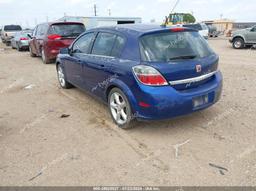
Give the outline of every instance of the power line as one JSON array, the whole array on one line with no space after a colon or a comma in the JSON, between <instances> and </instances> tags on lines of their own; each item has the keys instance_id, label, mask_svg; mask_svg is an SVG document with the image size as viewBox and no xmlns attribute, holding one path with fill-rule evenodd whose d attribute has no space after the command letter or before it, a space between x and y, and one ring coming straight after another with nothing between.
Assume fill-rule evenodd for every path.
<instances>
[{"instance_id":1,"label":"power line","mask_svg":"<svg viewBox=\"0 0 256 191\"><path fill-rule=\"evenodd\" d=\"M173 13L173 12L179 3L180 1L181 0L177 0L173 8L172 9L171 13Z\"/></svg>"}]
</instances>

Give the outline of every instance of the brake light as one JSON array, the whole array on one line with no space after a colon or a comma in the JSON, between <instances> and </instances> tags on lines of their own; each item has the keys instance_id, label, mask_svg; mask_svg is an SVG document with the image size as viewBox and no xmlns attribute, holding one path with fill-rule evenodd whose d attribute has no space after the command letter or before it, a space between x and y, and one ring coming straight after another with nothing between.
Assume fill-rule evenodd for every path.
<instances>
[{"instance_id":1,"label":"brake light","mask_svg":"<svg viewBox=\"0 0 256 191\"><path fill-rule=\"evenodd\" d=\"M50 40L60 40L62 37L60 35L56 34L51 34L53 35L49 35L48 38Z\"/></svg>"},{"instance_id":2,"label":"brake light","mask_svg":"<svg viewBox=\"0 0 256 191\"><path fill-rule=\"evenodd\" d=\"M167 81L165 79L155 68L148 66L142 65L137 66L133 67L133 71L136 77L142 84L150 86L161 86L168 85Z\"/></svg>"},{"instance_id":3,"label":"brake light","mask_svg":"<svg viewBox=\"0 0 256 191\"><path fill-rule=\"evenodd\" d=\"M183 28L174 28L170 29L172 32L180 32L186 30Z\"/></svg>"},{"instance_id":4,"label":"brake light","mask_svg":"<svg viewBox=\"0 0 256 191\"><path fill-rule=\"evenodd\" d=\"M22 37L24 38L20 38L20 40L30 40L28 38Z\"/></svg>"}]
</instances>

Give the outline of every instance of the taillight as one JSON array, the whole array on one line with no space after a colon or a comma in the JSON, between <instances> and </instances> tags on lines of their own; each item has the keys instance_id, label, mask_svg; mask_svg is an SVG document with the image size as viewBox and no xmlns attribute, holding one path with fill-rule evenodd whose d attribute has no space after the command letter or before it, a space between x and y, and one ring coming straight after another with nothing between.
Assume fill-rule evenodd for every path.
<instances>
[{"instance_id":1,"label":"taillight","mask_svg":"<svg viewBox=\"0 0 256 191\"><path fill-rule=\"evenodd\" d=\"M185 29L180 27L179 28L175 28L169 29L173 32L180 32L185 30Z\"/></svg>"},{"instance_id":2,"label":"taillight","mask_svg":"<svg viewBox=\"0 0 256 191\"><path fill-rule=\"evenodd\" d=\"M50 40L60 40L62 37L60 35L56 34L51 34L53 35L49 35L48 38Z\"/></svg>"},{"instance_id":3,"label":"taillight","mask_svg":"<svg viewBox=\"0 0 256 191\"><path fill-rule=\"evenodd\" d=\"M165 79L155 68L148 66L142 65L137 66L133 67L133 71L136 77L142 84L150 86L161 86L168 85L167 81Z\"/></svg>"},{"instance_id":4,"label":"taillight","mask_svg":"<svg viewBox=\"0 0 256 191\"><path fill-rule=\"evenodd\" d=\"M22 37L24 38L20 38L20 40L30 40L28 38Z\"/></svg>"}]
</instances>

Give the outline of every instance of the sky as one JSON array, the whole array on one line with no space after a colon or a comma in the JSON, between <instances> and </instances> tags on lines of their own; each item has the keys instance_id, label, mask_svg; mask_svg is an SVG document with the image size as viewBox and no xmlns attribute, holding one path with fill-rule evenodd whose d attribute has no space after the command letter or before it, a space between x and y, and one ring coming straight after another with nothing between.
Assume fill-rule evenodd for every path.
<instances>
[{"instance_id":1,"label":"sky","mask_svg":"<svg viewBox=\"0 0 256 191\"><path fill-rule=\"evenodd\" d=\"M25 27L32 27L42 22L51 21L58 19L64 16L64 14L72 16L94 16L93 5L97 4L97 12L98 16L109 16L109 10L111 10L111 16L124 17L141 17L143 22L144 23L148 23L152 20L161 23L164 19L164 17L168 15L175 4L177 0L0 0L0 26L7 24L19 24ZM256 4L255 0L245 0L241 1L235 0L181 0L174 12L183 12L192 13L198 21L226 18L237 21L256 21Z\"/></svg>"}]
</instances>

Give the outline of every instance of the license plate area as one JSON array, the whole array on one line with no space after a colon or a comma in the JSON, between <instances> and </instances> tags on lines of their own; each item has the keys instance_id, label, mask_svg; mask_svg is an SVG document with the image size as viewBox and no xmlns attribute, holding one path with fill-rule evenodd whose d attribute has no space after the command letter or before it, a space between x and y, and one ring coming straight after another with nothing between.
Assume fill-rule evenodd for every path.
<instances>
[{"instance_id":1,"label":"license plate area","mask_svg":"<svg viewBox=\"0 0 256 191\"><path fill-rule=\"evenodd\" d=\"M209 103L209 98L208 94L206 95L205 95L193 98L193 107L196 108L200 107Z\"/></svg>"}]
</instances>

